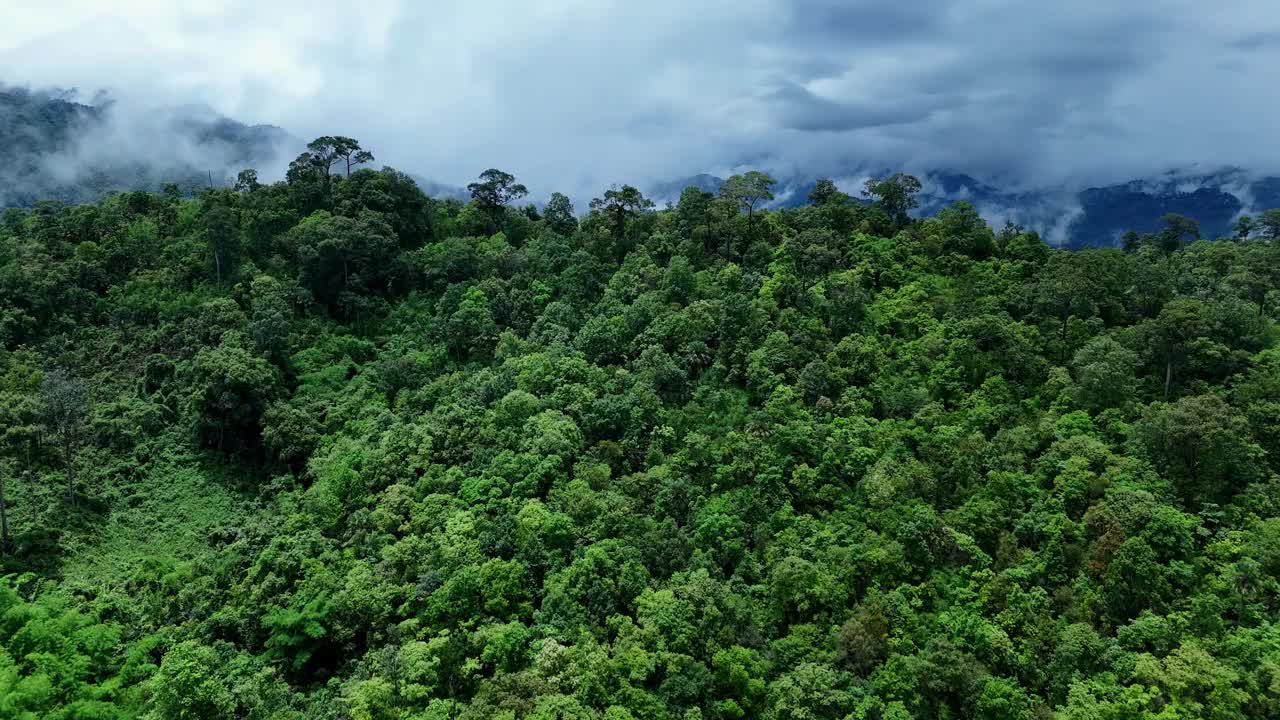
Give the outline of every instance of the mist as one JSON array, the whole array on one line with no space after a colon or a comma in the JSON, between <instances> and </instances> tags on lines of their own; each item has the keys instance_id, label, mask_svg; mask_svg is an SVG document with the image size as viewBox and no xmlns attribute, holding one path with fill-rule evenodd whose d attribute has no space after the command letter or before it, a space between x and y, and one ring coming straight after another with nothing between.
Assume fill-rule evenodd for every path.
<instances>
[{"instance_id":1,"label":"mist","mask_svg":"<svg viewBox=\"0 0 1280 720\"><path fill-rule=\"evenodd\" d=\"M1188 168L1238 166L1255 175L1280 171L1280 147L1270 141L1280 97L1265 91L1280 57L1280 7L1269 0L1242 0L1223 6L1173 0L1140 3L929 0L912 4L875 0L708 0L694 6L675 0L639 4L593 0L539 0L517 4L487 0L423 4L400 0L349 3L285 0L268 6L239 0L180 8L149 0L116 3L109 13L87 0L54 1L12 10L0 52L6 82L110 92L116 101L108 134L64 157L68 173L103 147L212 166L209 149L166 135L156 109L198 105L243 122L277 124L299 139L337 133L356 137L384 163L446 184L463 185L491 165L516 174L538 198L556 189L585 200L615 181L642 185L705 172L721 176L749 166L787 175L855 177L886 167L922 173L942 169L966 173L1008 189L1082 188Z\"/></svg>"},{"instance_id":2,"label":"mist","mask_svg":"<svg viewBox=\"0 0 1280 720\"><path fill-rule=\"evenodd\" d=\"M118 101L101 90L88 99L76 90L33 90L29 88L0 86L0 129L0 138L11 153L10 162L0 169L0 206L28 204L39 199L57 199L73 202L91 200L105 192L129 189L157 190L171 182L188 192L202 186L230 184L240 170L254 166L263 180L281 179L288 161L302 144L277 127L244 125L223 117L207 106L154 106Z\"/></svg>"}]
</instances>

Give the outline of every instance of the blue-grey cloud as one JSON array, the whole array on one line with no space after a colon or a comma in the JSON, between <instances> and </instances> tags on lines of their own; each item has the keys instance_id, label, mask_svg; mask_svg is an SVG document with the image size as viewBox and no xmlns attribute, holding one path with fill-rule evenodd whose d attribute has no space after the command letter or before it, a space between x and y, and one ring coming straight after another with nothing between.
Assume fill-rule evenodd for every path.
<instances>
[{"instance_id":1,"label":"blue-grey cloud","mask_svg":"<svg viewBox=\"0 0 1280 720\"><path fill-rule=\"evenodd\" d=\"M847 47L851 44L893 45L915 39L927 39L948 24L951 4L946 0L920 0L916 2L883 2L879 0L809 0L790 4L790 27L798 36L809 40L820 39L837 46Z\"/></svg>"},{"instance_id":2,"label":"blue-grey cloud","mask_svg":"<svg viewBox=\"0 0 1280 720\"><path fill-rule=\"evenodd\" d=\"M845 101L819 96L796 83L788 83L770 94L769 99L776 109L783 127L800 131L837 132L924 122L940 110L958 107L964 103L964 96L920 96L905 98L884 97L853 101Z\"/></svg>"},{"instance_id":3,"label":"blue-grey cloud","mask_svg":"<svg viewBox=\"0 0 1280 720\"><path fill-rule=\"evenodd\" d=\"M1270 29L1247 33L1232 39L1227 43L1228 47L1236 50L1247 51L1253 51L1263 49L1280 49L1280 29Z\"/></svg>"},{"instance_id":4,"label":"blue-grey cloud","mask_svg":"<svg viewBox=\"0 0 1280 720\"><path fill-rule=\"evenodd\" d=\"M1272 0L1241 0L1211 6L1192 0L1038 2L1034 0L731 0L624 2L620 0L444 0L432 4L403 0L281 0L271 3L235 0L189 6L158 0L123 0L108 7L90 0L46 0L6 12L6 35L0 38L0 80L43 86L109 87L124 103L143 108L200 101L243 121L277 123L300 137L340 132L358 137L389 163L447 183L464 184L481 168L498 166L518 174L536 192L589 193L616 181L644 182L702 172L722 173L754 163L772 170L855 176L865 167L950 168L1016 183L1108 182L1194 163L1280 169L1280 149L1271 140L1280 98L1268 92L1280 48L1280 6Z\"/></svg>"}]
</instances>

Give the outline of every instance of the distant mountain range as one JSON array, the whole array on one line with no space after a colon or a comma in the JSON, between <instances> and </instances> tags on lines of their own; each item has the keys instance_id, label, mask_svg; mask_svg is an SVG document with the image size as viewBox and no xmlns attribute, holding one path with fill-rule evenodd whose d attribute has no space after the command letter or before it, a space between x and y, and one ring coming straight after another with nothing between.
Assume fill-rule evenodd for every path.
<instances>
[{"instance_id":1,"label":"distant mountain range","mask_svg":"<svg viewBox=\"0 0 1280 720\"><path fill-rule=\"evenodd\" d=\"M1210 173L1169 172L1163 175L1124 183L1079 189L1055 188L1007 191L962 173L946 171L928 172L921 177L923 188L917 213L927 216L956 201L969 201L995 226L1011 221L1039 231L1052 243L1075 247L1116 245L1125 231L1156 232L1161 226L1159 220L1164 214L1178 213L1198 220L1204 237L1215 238L1229 235L1238 216L1280 206L1280 177L1255 176L1240 168L1228 168ZM653 185L648 192L657 203L676 202L683 188L690 186L716 193L724 179L713 175L701 174ZM817 178L794 177L781 179L775 189L775 207L795 207L805 204ZM842 189L858 198L863 177L886 172L859 174L845 180L835 179Z\"/></svg>"},{"instance_id":2,"label":"distant mountain range","mask_svg":"<svg viewBox=\"0 0 1280 720\"><path fill-rule=\"evenodd\" d=\"M206 107L188 106L153 110L139 116L122 117L109 101L84 105L72 96L0 87L0 151L7 160L0 167L0 206L28 206L45 198L74 203L96 200L108 193L132 189L157 190L171 181L187 192L210 184L227 184L241 168L275 162L278 156L297 141L282 129L267 125L248 125L223 117Z\"/></svg>"},{"instance_id":3,"label":"distant mountain range","mask_svg":"<svg viewBox=\"0 0 1280 720\"><path fill-rule=\"evenodd\" d=\"M127 188L157 190L170 181L189 193L211 183L225 185L244 167L281 167L303 144L284 130L270 125L249 125L221 116L207 107L191 106L154 110L142 116L123 116L108 102L80 103L71 96L0 87L0 151L7 160L0 167L0 206L28 206L43 198L84 203ZM960 172L942 170L923 174L919 214L930 214L958 200L971 201L994 226L1011 221L1039 231L1052 243L1075 247L1115 245L1125 231L1151 232L1159 229L1159 217L1174 212L1199 220L1204 237L1226 236L1238 216L1280 206L1280 177L1259 176L1235 167L1212 172L1173 172L1114 185L1010 190ZM660 205L677 201L682 190L690 185L714 193L724 180L714 175L700 174L650 185L645 192ZM774 206L795 207L805 203L817 177L779 177ZM466 189L414 176L426 194L467 200ZM835 182L856 198L866 176L888 174L889 170L851 173Z\"/></svg>"}]
</instances>

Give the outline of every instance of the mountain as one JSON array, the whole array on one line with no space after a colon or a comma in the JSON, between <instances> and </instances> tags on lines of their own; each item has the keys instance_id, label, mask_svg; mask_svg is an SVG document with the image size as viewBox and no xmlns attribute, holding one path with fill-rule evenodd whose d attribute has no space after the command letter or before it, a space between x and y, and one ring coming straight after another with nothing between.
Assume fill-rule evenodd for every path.
<instances>
[{"instance_id":1,"label":"mountain","mask_svg":"<svg viewBox=\"0 0 1280 720\"><path fill-rule=\"evenodd\" d=\"M647 194L659 204L664 204L668 202L675 203L684 189L688 187L694 187L704 192L717 193L724 179L713 175L703 173L687 177L655 184L648 189Z\"/></svg>"},{"instance_id":2,"label":"mountain","mask_svg":"<svg viewBox=\"0 0 1280 720\"><path fill-rule=\"evenodd\" d=\"M28 206L45 198L77 203L95 200L112 192L131 189L157 190L171 181L188 193L211 184L229 184L239 169L281 167L301 143L277 126L244 124L203 106L183 106L127 115L109 101L78 102L74 95L0 87L0 148L7 160L0 168L0 206ZM1235 167L1211 172L1173 172L1112 185L1042 187L1015 189L953 170L936 170L921 174L920 215L930 215L955 201L971 201L994 226L1010 221L1039 231L1051 242L1069 247L1114 246L1125 231L1155 232L1163 215L1174 212L1199 220L1204 237L1227 236L1238 216L1280 206L1280 177L1259 176ZM716 193L724 179L705 173L653 184L645 192L660 205L678 202L681 191L690 186ZM817 177L798 174L779 177L773 207L797 207L805 203ZM433 197L469 199L466 189L414 176L422 190ZM860 169L835 180L847 192L859 198L863 177L888 174L891 169Z\"/></svg>"},{"instance_id":3,"label":"mountain","mask_svg":"<svg viewBox=\"0 0 1280 720\"><path fill-rule=\"evenodd\" d=\"M1199 220L1203 237L1215 238L1229 235L1238 216L1280 206L1280 177L1258 177L1235 167L1209 173L1172 172L1159 176L1110 185L1079 187L1044 187L1027 190L1005 189L963 173L943 170L924 173L917 214L925 217L956 201L970 201L995 226L1010 221L1038 230L1053 243L1072 247L1095 247L1116 245L1125 231L1154 232L1160 228L1160 217L1172 212ZM659 204L677 201L683 188L691 185L707 192L717 192L723 178L702 174L655 184L648 191ZM804 204L816 178L797 176L779 178L773 207L797 207ZM889 174L889 170L867 173L853 173L839 185L857 199L861 191L859 177Z\"/></svg>"},{"instance_id":4,"label":"mountain","mask_svg":"<svg viewBox=\"0 0 1280 720\"><path fill-rule=\"evenodd\" d=\"M9 160L0 167L0 202L8 198L10 204L30 204L23 201L54 190L55 184L43 167L43 160L51 156L69 152L75 139L102 120L101 109L49 95L17 90L0 91L0 149Z\"/></svg>"},{"instance_id":5,"label":"mountain","mask_svg":"<svg viewBox=\"0 0 1280 720\"><path fill-rule=\"evenodd\" d=\"M77 203L95 200L111 192L133 189L157 190L172 181L188 192L211 183L227 184L241 168L277 164L284 156L284 149L297 143L285 130L269 125L248 125L225 117L204 106L162 108L127 117L111 102L80 103L72 95L0 87L0 150L8 160L0 169L0 206L28 206L45 198Z\"/></svg>"}]
</instances>

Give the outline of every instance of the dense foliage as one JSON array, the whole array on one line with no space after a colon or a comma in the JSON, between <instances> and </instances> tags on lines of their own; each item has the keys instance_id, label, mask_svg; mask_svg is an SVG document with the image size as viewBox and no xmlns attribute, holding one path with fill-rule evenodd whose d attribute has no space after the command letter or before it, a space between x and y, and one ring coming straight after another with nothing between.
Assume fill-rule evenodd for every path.
<instances>
[{"instance_id":1,"label":"dense foliage","mask_svg":"<svg viewBox=\"0 0 1280 720\"><path fill-rule=\"evenodd\" d=\"M92 205L7 210L0 225L0 487L7 577L0 586L0 717L23 718L677 719L1232 718L1280 716L1280 355L1274 336L1280 304L1280 223L1250 225L1234 238L1198 242L1186 218L1168 217L1163 234L1129 237L1126 250L1059 251L1013 225L995 232L965 203L913 220L914 177L869 182L864 203L823 181L801 209L768 210L772 180L761 172L730 179L716 196L693 187L661 211L632 186L610 187L581 215L558 193L544 208L512 206L526 191L508 172L486 170L468 202L429 200L405 174L353 167L372 158L351 138L319 138L276 185L253 176L192 199L132 191Z\"/></svg>"}]
</instances>

